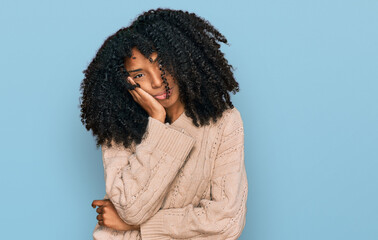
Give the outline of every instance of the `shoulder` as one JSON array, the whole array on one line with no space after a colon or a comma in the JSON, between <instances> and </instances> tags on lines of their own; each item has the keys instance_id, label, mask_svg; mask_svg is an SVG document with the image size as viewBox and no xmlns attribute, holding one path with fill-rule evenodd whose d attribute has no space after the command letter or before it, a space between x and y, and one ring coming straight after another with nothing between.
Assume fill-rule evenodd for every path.
<instances>
[{"instance_id":1,"label":"shoulder","mask_svg":"<svg viewBox=\"0 0 378 240\"><path fill-rule=\"evenodd\" d=\"M230 132L233 128L238 127L242 127L243 125L243 121L241 115L241 114L237 108L235 106L234 108L230 108L224 111L221 118L217 121L216 126L217 124L218 128L223 129L226 131L229 130Z\"/></svg>"},{"instance_id":2,"label":"shoulder","mask_svg":"<svg viewBox=\"0 0 378 240\"><path fill-rule=\"evenodd\" d=\"M224 125L223 135L227 135L232 133L235 132L243 132L244 128L243 127L243 123L242 119L241 114L237 108L235 107L233 108L228 110Z\"/></svg>"},{"instance_id":3,"label":"shoulder","mask_svg":"<svg viewBox=\"0 0 378 240\"><path fill-rule=\"evenodd\" d=\"M235 107L234 108L230 108L225 110L222 114L222 116L218 119L216 123L213 123L211 128L214 129L211 131L216 131L218 136L219 135L227 135L235 131L239 132L243 132L244 131L243 126L243 122L240 111Z\"/></svg>"},{"instance_id":4,"label":"shoulder","mask_svg":"<svg viewBox=\"0 0 378 240\"><path fill-rule=\"evenodd\" d=\"M234 121L238 123L242 123L242 119L241 114L237 108L235 106L234 108L230 109L232 108L226 110L228 115L228 121Z\"/></svg>"}]
</instances>

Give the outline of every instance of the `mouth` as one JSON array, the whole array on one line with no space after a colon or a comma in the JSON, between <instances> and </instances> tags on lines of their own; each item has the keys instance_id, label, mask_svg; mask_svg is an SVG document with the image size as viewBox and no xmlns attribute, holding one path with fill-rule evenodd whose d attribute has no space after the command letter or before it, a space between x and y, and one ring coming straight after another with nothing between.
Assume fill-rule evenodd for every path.
<instances>
[{"instance_id":1,"label":"mouth","mask_svg":"<svg viewBox=\"0 0 378 240\"><path fill-rule=\"evenodd\" d=\"M154 95L154 98L159 99L166 99L167 95L166 92L163 92L157 95ZM169 89L169 93L168 96L171 96L172 95L172 91L173 87Z\"/></svg>"}]
</instances>

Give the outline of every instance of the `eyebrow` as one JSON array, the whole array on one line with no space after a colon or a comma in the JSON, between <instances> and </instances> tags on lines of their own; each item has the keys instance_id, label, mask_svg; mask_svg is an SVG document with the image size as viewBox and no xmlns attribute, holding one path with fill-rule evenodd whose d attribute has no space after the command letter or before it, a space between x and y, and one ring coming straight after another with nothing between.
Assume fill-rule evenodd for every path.
<instances>
[{"instance_id":1,"label":"eyebrow","mask_svg":"<svg viewBox=\"0 0 378 240\"><path fill-rule=\"evenodd\" d=\"M137 69L128 71L129 72L137 72L143 70L141 69Z\"/></svg>"}]
</instances>

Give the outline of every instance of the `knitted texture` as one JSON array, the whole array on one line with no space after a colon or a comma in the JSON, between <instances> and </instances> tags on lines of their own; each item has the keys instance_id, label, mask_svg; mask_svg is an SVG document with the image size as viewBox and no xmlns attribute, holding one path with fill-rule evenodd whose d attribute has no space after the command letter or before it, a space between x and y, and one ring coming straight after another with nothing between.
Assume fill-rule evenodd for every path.
<instances>
[{"instance_id":1,"label":"knitted texture","mask_svg":"<svg viewBox=\"0 0 378 240\"><path fill-rule=\"evenodd\" d=\"M218 121L207 126L197 127L193 125L192 120L183 113L171 124L164 124L149 116L146 134L141 143L126 149L121 145L116 145L109 148L102 145L102 153L106 191L105 199L110 199L122 220L131 225L140 225L140 231L118 231L97 224L93 232L93 240L163 239L238 239L245 225L246 205L248 190L248 185L244 161L244 130L240 113L235 107L225 111Z\"/></svg>"}]
</instances>

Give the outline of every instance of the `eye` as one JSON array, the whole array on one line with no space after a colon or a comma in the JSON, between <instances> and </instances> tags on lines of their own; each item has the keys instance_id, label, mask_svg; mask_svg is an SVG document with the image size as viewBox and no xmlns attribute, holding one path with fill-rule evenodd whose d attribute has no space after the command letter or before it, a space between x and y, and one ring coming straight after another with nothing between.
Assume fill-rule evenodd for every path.
<instances>
[{"instance_id":1,"label":"eye","mask_svg":"<svg viewBox=\"0 0 378 240\"><path fill-rule=\"evenodd\" d=\"M135 75L133 78L135 79L139 78L143 76L144 75L140 73L140 74Z\"/></svg>"}]
</instances>

